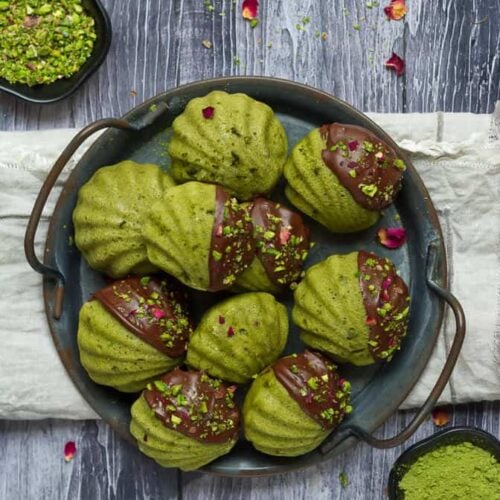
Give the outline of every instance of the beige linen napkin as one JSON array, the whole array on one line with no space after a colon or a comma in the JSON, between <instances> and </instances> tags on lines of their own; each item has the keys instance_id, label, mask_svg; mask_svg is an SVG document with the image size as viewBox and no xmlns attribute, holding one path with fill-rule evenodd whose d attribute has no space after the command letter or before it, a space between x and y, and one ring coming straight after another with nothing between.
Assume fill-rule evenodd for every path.
<instances>
[{"instance_id":1,"label":"beige linen napkin","mask_svg":"<svg viewBox=\"0 0 500 500\"><path fill-rule=\"evenodd\" d=\"M457 366L441 398L441 402L459 402L500 399L500 195L500 104L493 115L451 114L371 114L372 118L386 130L411 156L431 195L440 217L447 245L451 289L463 304L468 322L468 334ZM0 418L31 419L54 417L79 419L98 418L76 390L65 372L51 340L44 312L40 276L30 269L24 258L23 240L26 224L39 188L56 157L75 134L77 130L58 129L49 131L17 132L0 132L0 280L3 285L0 302ZM425 400L442 367L454 333L453 319L447 313L442 333L432 357L418 384L404 403L405 408L418 406ZM62 183L64 175L45 210L38 236L38 251L41 256L48 220ZM81 148L71 164L75 163L86 148Z\"/></svg>"}]
</instances>

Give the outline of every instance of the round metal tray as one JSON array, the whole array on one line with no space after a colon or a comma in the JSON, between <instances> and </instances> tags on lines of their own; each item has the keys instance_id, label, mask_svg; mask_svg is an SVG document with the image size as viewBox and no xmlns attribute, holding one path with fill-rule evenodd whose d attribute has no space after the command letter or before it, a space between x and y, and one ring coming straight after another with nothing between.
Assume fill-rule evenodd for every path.
<instances>
[{"instance_id":1,"label":"round metal tray","mask_svg":"<svg viewBox=\"0 0 500 500\"><path fill-rule=\"evenodd\" d=\"M242 92L271 106L287 130L290 148L311 129L333 121L365 126L398 150L408 166L404 176L404 186L395 203L387 209L377 226L353 235L335 235L306 217L316 244L306 263L308 267L332 254L367 249L392 259L408 284L412 298L409 331L400 350L390 363L361 368L341 366L342 374L353 383L352 404L354 410L320 447L306 455L294 458L280 458L261 454L242 438L229 454L204 467L203 471L225 475L253 475L279 473L308 466L340 453L362 439L376 447L390 447L401 443L412 434L433 406L446 383L459 353L465 330L464 318L460 305L446 290L446 258L439 222L428 193L410 162L385 132L364 115L347 104L323 92L292 82L268 78L245 77L217 79L189 84L159 95L139 106L120 119L101 120L90 125L79 133L58 159L40 192L27 230L25 246L28 260L34 269L44 274L44 293L47 317L56 347L69 374L88 403L123 437L134 442L129 432L130 406L135 397L93 383L80 364L76 339L79 309L95 290L104 285L105 278L89 268L72 242L73 229L72 216L78 190L99 167L126 159L159 164L168 171L169 159L166 150L173 119L181 113L189 100L217 89L233 93ZM457 335L444 369L429 398L410 425L401 433L388 441L375 438L370 434L396 411L420 376L430 356L441 326L444 306L443 298L452 306L457 322ZM84 139L99 129L111 127L92 145L71 174L62 191L50 223L43 264L36 258L33 242L41 212L52 187L65 164ZM397 250L387 250L375 242L376 228L402 224L408 231L408 243ZM192 302L198 317L209 306L221 298L221 294L194 293ZM286 353L304 350L296 328L292 323ZM292 303L291 293L279 298L290 307ZM283 199L281 186L273 198Z\"/></svg>"}]
</instances>

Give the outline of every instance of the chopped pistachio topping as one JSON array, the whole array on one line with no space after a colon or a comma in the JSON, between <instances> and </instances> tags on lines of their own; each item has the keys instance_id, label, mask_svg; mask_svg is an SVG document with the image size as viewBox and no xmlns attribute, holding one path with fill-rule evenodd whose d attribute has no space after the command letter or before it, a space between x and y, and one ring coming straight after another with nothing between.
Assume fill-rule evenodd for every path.
<instances>
[{"instance_id":1,"label":"chopped pistachio topping","mask_svg":"<svg viewBox=\"0 0 500 500\"><path fill-rule=\"evenodd\" d=\"M81 0L29 0L25 1L0 1L0 76L11 83L20 83L29 85L48 84L60 79L69 77L76 73L91 55L97 37L93 18L85 13Z\"/></svg>"}]
</instances>

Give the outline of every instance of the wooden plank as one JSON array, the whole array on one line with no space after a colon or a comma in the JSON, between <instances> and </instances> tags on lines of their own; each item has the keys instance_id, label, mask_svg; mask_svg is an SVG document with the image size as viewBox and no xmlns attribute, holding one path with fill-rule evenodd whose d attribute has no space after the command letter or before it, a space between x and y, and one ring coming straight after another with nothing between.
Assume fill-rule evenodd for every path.
<instances>
[{"instance_id":1,"label":"wooden plank","mask_svg":"<svg viewBox=\"0 0 500 500\"><path fill-rule=\"evenodd\" d=\"M405 448L439 430L429 418L403 446L387 450L375 450L364 444L359 445L340 456L326 461L321 465L298 472L269 477L240 479L234 478L221 478L192 473L183 474L183 498L190 500L213 500L220 499L243 500L294 500L314 498L316 500L380 500L386 498L386 489L388 476L393 463ZM457 407L454 411L449 425L467 425L479 427L496 436L500 436L500 402L464 405ZM391 437L404 428L412 419L414 411L397 413L383 425L377 435L386 438ZM349 483L345 489L341 486L338 475L342 472L346 473Z\"/></svg>"},{"instance_id":2,"label":"wooden plank","mask_svg":"<svg viewBox=\"0 0 500 500\"><path fill-rule=\"evenodd\" d=\"M238 75L264 75L291 79L324 89L362 109L370 111L402 111L403 82L384 68L383 63L394 46L402 47L403 23L386 23L380 7L371 9L353 0L334 2L317 2L313 0L262 0L261 5L261 23L254 29L242 18L239 3L232 0L213 0L214 12L208 11L202 0L178 0L171 2L147 0L125 4L116 0L104 0L105 5L112 19L113 39L111 50L103 66L69 99L50 105L32 105L5 94L0 95L0 130L27 130L31 129L82 126L101 117L119 116L146 99L182 83L219 76ZM210 50L203 47L202 40L209 40L214 44ZM315 35L318 31L327 33L327 40ZM353 28L359 23L359 31Z\"/></svg>"},{"instance_id":3,"label":"wooden plank","mask_svg":"<svg viewBox=\"0 0 500 500\"><path fill-rule=\"evenodd\" d=\"M116 436L104 422L89 421L77 422L60 420L24 422L0 421L0 432L2 447L0 458L0 499L5 500L15 500L19 499L34 500L114 499L141 500L148 498L177 499L177 471L164 469L142 455L132 446ZM64 444L69 441L76 441L77 451L73 460L67 464L64 459Z\"/></svg>"},{"instance_id":4,"label":"wooden plank","mask_svg":"<svg viewBox=\"0 0 500 500\"><path fill-rule=\"evenodd\" d=\"M412 3L407 17L408 37L406 48L407 70L407 112L416 111L429 112L440 110L446 111L484 113L493 111L495 102L500 99L500 0L475 0L468 2L462 2L451 0L420 0Z\"/></svg>"}]
</instances>

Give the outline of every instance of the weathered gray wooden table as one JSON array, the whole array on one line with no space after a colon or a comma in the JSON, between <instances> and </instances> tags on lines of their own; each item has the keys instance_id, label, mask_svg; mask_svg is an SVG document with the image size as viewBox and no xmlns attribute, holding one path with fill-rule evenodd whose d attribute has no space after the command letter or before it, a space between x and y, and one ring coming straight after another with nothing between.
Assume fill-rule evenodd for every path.
<instances>
[{"instance_id":1,"label":"weathered gray wooden table","mask_svg":"<svg viewBox=\"0 0 500 500\"><path fill-rule=\"evenodd\" d=\"M106 63L76 95L60 103L46 106L29 105L4 95L0 96L0 131L80 126L102 117L121 115L148 97L186 82L224 75L267 75L291 79L323 89L366 111L390 112L449 111L491 112L500 95L500 0L408 0L409 12L404 22L386 22L381 5L363 0L261 0L260 25L253 29L240 17L240 0L153 0L131 1L104 0L114 27L114 40ZM268 478L240 479L217 478L196 474L184 474L162 469L115 435L105 423L60 421L26 422L0 422L0 500L177 498L196 499L368 499L383 499L388 471L403 448L382 451L359 445L340 457L302 472ZM500 436L500 403L468 404L454 409L452 424L474 425ZM395 435L412 417L412 412L398 412L380 430L380 436ZM393 50L406 59L407 73L398 79L383 66ZM62 458L62 448L67 440L76 440L78 449L75 459L67 465ZM429 419L405 447L437 430ZM339 472L346 472L350 484L344 488L339 483ZM213 43L210 49L201 45L204 39Z\"/></svg>"}]
</instances>

